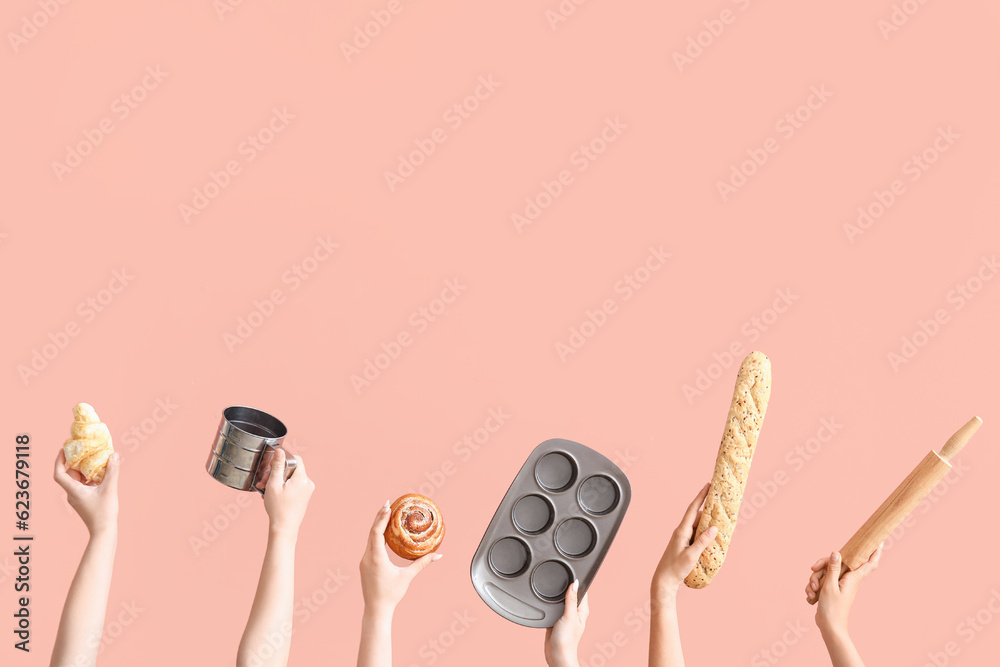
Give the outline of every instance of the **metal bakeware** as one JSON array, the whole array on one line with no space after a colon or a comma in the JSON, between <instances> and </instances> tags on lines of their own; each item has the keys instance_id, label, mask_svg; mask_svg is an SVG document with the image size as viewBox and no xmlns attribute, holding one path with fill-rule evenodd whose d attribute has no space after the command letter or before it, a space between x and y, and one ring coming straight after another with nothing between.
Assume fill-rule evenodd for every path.
<instances>
[{"instance_id":1,"label":"metal bakeware","mask_svg":"<svg viewBox=\"0 0 1000 667\"><path fill-rule=\"evenodd\" d=\"M471 575L475 589L488 606L508 620L529 627L552 627L563 613L565 592L574 579L579 579L581 599L593 580L619 528L631 498L630 483L620 468L603 455L579 443L562 439L549 439L535 448L516 476L494 515L472 560Z\"/></svg>"},{"instance_id":2,"label":"metal bakeware","mask_svg":"<svg viewBox=\"0 0 1000 667\"><path fill-rule=\"evenodd\" d=\"M263 494L265 482L270 471L270 461L276 448L281 447L287 430L282 422L266 412L245 406L232 406L225 409L206 466L207 472L216 480L232 488L245 491L256 490ZM286 480L294 471L298 461L286 450Z\"/></svg>"}]
</instances>

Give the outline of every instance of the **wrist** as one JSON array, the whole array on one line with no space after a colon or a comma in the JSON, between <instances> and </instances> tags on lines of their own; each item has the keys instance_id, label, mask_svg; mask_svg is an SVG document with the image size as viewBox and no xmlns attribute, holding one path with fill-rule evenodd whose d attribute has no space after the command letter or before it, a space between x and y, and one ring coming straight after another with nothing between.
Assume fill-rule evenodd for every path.
<instances>
[{"instance_id":1,"label":"wrist","mask_svg":"<svg viewBox=\"0 0 1000 667\"><path fill-rule=\"evenodd\" d=\"M394 614L395 605L383 603L370 604L366 603L364 607L363 616L363 622L370 625L390 625Z\"/></svg>"},{"instance_id":2,"label":"wrist","mask_svg":"<svg viewBox=\"0 0 1000 667\"><path fill-rule=\"evenodd\" d=\"M651 588L651 600L654 607L672 606L675 604L680 585L680 581L667 579L663 580L654 579Z\"/></svg>"},{"instance_id":3,"label":"wrist","mask_svg":"<svg viewBox=\"0 0 1000 667\"><path fill-rule=\"evenodd\" d=\"M87 526L91 541L116 541L117 537L117 520L98 524L91 526Z\"/></svg>"},{"instance_id":4,"label":"wrist","mask_svg":"<svg viewBox=\"0 0 1000 667\"><path fill-rule=\"evenodd\" d=\"M548 667L579 667L579 664L577 656L564 651L554 651L545 657Z\"/></svg>"},{"instance_id":5,"label":"wrist","mask_svg":"<svg viewBox=\"0 0 1000 667\"><path fill-rule=\"evenodd\" d=\"M828 646L833 645L851 645L851 640L846 626L838 627L825 623L817 623L824 641Z\"/></svg>"},{"instance_id":6,"label":"wrist","mask_svg":"<svg viewBox=\"0 0 1000 667\"><path fill-rule=\"evenodd\" d=\"M294 544L297 540L298 528L297 524L293 526L279 523L273 523L269 525L268 540L276 542L282 542Z\"/></svg>"}]
</instances>

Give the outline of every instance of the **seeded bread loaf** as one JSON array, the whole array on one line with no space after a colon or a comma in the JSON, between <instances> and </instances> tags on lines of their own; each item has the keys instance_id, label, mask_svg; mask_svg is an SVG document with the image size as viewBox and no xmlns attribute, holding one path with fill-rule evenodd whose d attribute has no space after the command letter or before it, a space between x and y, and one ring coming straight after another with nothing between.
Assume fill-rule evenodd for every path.
<instances>
[{"instance_id":1,"label":"seeded bread loaf","mask_svg":"<svg viewBox=\"0 0 1000 667\"><path fill-rule=\"evenodd\" d=\"M719 529L715 540L703 553L692 571L685 579L685 584L692 588L705 588L721 568L734 532L754 452L765 414L770 394L771 372L769 359L761 352L753 351L743 360L738 375L725 429L720 446L714 473L701 519L696 532L697 536L713 525Z\"/></svg>"}]
</instances>

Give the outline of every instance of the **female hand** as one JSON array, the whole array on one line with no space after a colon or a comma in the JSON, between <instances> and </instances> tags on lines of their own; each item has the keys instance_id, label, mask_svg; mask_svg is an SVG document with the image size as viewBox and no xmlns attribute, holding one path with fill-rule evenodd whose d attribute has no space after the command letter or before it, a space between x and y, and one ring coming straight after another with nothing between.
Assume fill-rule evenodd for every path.
<instances>
[{"instance_id":1,"label":"female hand","mask_svg":"<svg viewBox=\"0 0 1000 667\"><path fill-rule=\"evenodd\" d=\"M675 596L680 584L692 570L704 550L713 542L718 531L715 526L711 526L695 539L695 532L702 515L702 507L707 497L710 484L706 484L688 507L681 521L673 533L655 571L651 587L652 599L656 602Z\"/></svg>"},{"instance_id":2,"label":"female hand","mask_svg":"<svg viewBox=\"0 0 1000 667\"><path fill-rule=\"evenodd\" d=\"M286 455L283 449L277 447L271 459L270 473L266 483L264 498L264 506L269 518L271 531L286 533L297 533L305 514L311 496L315 489L315 483L308 477L303 458L299 455L297 467L288 480L284 479L285 475Z\"/></svg>"},{"instance_id":3,"label":"female hand","mask_svg":"<svg viewBox=\"0 0 1000 667\"><path fill-rule=\"evenodd\" d=\"M366 610L386 611L391 613L403 598L412 580L432 562L439 560L443 555L439 553L426 554L404 567L397 566L391 562L388 554L384 534L390 517L390 504L387 500L376 516L369 534L366 550L360 563L361 581Z\"/></svg>"},{"instance_id":4,"label":"female hand","mask_svg":"<svg viewBox=\"0 0 1000 667\"><path fill-rule=\"evenodd\" d=\"M91 535L102 531L117 528L118 506L118 483L120 464L120 457L117 452L113 453L108 461L104 478L100 484L89 484L84 481L84 477L77 471L67 467L64 452L61 447L55 461L54 480L66 491L69 504L83 520Z\"/></svg>"},{"instance_id":5,"label":"female hand","mask_svg":"<svg viewBox=\"0 0 1000 667\"><path fill-rule=\"evenodd\" d=\"M812 566L813 573L806 588L807 599L812 599L818 594L819 598L815 620L824 636L848 635L848 617L861 582L878 568L883 548L881 544L865 563L855 570L851 570L841 578L842 563L841 554L837 552L819 560ZM822 577L822 585L818 584Z\"/></svg>"},{"instance_id":6,"label":"female hand","mask_svg":"<svg viewBox=\"0 0 1000 667\"><path fill-rule=\"evenodd\" d=\"M565 605L563 614L553 627L547 629L545 634L544 653L548 667L578 667L578 649L589 613L588 598L586 594L578 605L578 598L579 580L573 582L567 590L565 598Z\"/></svg>"}]
</instances>

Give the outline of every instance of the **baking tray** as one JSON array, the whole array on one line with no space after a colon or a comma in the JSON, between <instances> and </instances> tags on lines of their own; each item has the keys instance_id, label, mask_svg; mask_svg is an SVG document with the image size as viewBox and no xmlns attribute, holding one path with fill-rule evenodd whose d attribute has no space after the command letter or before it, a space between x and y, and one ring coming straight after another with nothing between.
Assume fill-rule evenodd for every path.
<instances>
[{"instance_id":1,"label":"baking tray","mask_svg":"<svg viewBox=\"0 0 1000 667\"><path fill-rule=\"evenodd\" d=\"M497 613L515 623L530 627L551 628L563 613L565 591L574 579L579 579L581 600L591 584L619 528L631 498L630 484L622 470L602 454L581 444L566 439L549 439L535 448L514 479L489 525L471 563L471 578L477 593Z\"/></svg>"}]
</instances>

